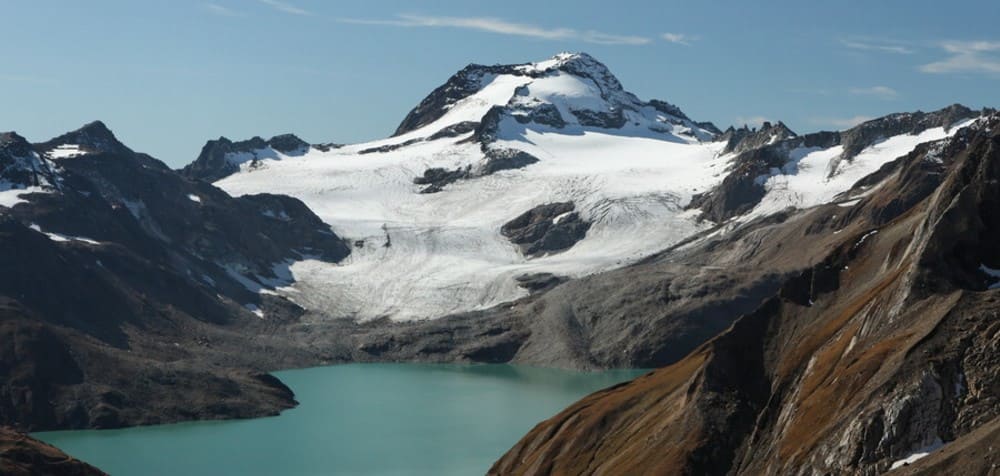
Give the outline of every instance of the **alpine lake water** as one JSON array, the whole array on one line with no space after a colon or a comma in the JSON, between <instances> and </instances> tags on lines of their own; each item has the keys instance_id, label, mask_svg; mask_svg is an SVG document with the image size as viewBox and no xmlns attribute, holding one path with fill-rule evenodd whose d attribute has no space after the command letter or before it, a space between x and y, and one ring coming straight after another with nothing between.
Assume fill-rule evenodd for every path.
<instances>
[{"instance_id":1,"label":"alpine lake water","mask_svg":"<svg viewBox=\"0 0 1000 476\"><path fill-rule=\"evenodd\" d=\"M246 420L199 422L108 430L40 432L32 435L114 475L483 475L495 461L535 425L553 415L585 395L641 375L644 370L618 370L599 372L580 372L500 365L351 364L276 372L276 376L292 388L300 405L275 417Z\"/></svg>"}]
</instances>

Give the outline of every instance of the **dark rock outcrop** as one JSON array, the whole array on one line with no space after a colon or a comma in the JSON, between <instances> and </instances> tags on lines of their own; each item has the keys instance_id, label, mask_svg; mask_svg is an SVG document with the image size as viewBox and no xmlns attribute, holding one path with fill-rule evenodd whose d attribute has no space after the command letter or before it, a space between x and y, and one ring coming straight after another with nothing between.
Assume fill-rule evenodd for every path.
<instances>
[{"instance_id":1,"label":"dark rock outcrop","mask_svg":"<svg viewBox=\"0 0 1000 476\"><path fill-rule=\"evenodd\" d=\"M480 175L489 175L504 170L519 169L538 162L538 158L526 152L514 149L510 149L495 147L490 147L485 151L486 159L479 172Z\"/></svg>"},{"instance_id":2,"label":"dark rock outcrop","mask_svg":"<svg viewBox=\"0 0 1000 476\"><path fill-rule=\"evenodd\" d=\"M447 170L440 168L433 168L427 169L421 177L414 178L413 182L418 185L428 185L419 191L421 193L436 193L441 191L447 185L453 183L458 180L471 177L471 167L465 167L452 170Z\"/></svg>"},{"instance_id":3,"label":"dark rock outcrop","mask_svg":"<svg viewBox=\"0 0 1000 476\"><path fill-rule=\"evenodd\" d=\"M689 119L689 117L677 106L661 100L653 99L648 102L654 109L660 112L683 119Z\"/></svg>"},{"instance_id":4,"label":"dark rock outcrop","mask_svg":"<svg viewBox=\"0 0 1000 476\"><path fill-rule=\"evenodd\" d=\"M575 210L575 205L571 202L560 202L540 205L520 215L502 226L501 233L513 243L518 244L524 254L534 256L541 256L545 254L566 250L584 238L590 226L589 222L583 220Z\"/></svg>"},{"instance_id":5,"label":"dark rock outcrop","mask_svg":"<svg viewBox=\"0 0 1000 476\"><path fill-rule=\"evenodd\" d=\"M522 113L516 109L513 112L514 119L523 124L533 123L545 125L554 128L559 129L564 128L566 124L559 111L553 104L542 104L530 108L526 108L527 110Z\"/></svg>"},{"instance_id":6,"label":"dark rock outcrop","mask_svg":"<svg viewBox=\"0 0 1000 476\"><path fill-rule=\"evenodd\" d=\"M381 146L364 149L359 151L358 154L383 153L393 151L422 141L424 139L418 138L408 140L398 143L389 144Z\"/></svg>"},{"instance_id":7,"label":"dark rock outcrop","mask_svg":"<svg viewBox=\"0 0 1000 476\"><path fill-rule=\"evenodd\" d=\"M727 141L726 147L723 149L723 153L740 153L749 150L755 149L784 140L796 137L796 134L781 122L779 121L776 125L765 121L759 129L750 129L745 125L739 129L731 127L721 134L720 140Z\"/></svg>"},{"instance_id":8,"label":"dark rock outcrop","mask_svg":"<svg viewBox=\"0 0 1000 476\"><path fill-rule=\"evenodd\" d=\"M551 273L531 273L517 276L515 279L521 287L533 293L547 290L562 283L567 281L567 278L555 275Z\"/></svg>"},{"instance_id":9,"label":"dark rock outcrop","mask_svg":"<svg viewBox=\"0 0 1000 476\"><path fill-rule=\"evenodd\" d=\"M58 178L52 164L36 152L31 144L24 138L13 132L0 133L0 190L15 188L40 187L53 188L58 187Z\"/></svg>"},{"instance_id":10,"label":"dark rock outcrop","mask_svg":"<svg viewBox=\"0 0 1000 476\"><path fill-rule=\"evenodd\" d=\"M0 474L8 476L38 476L42 475L61 476L106 476L106 474L96 468L69 456L52 446L9 428L0 427Z\"/></svg>"},{"instance_id":11,"label":"dark rock outcrop","mask_svg":"<svg viewBox=\"0 0 1000 476\"><path fill-rule=\"evenodd\" d=\"M309 148L310 144L292 134L283 134L272 137L266 144L277 151L287 154L292 154L299 153Z\"/></svg>"},{"instance_id":12,"label":"dark rock outcrop","mask_svg":"<svg viewBox=\"0 0 1000 476\"><path fill-rule=\"evenodd\" d=\"M418 137L399 142L360 150L357 154L384 153L394 151L414 144L446 138L457 137L475 131L479 126L479 122L471 121L463 121L446 127L425 138Z\"/></svg>"},{"instance_id":13,"label":"dark rock outcrop","mask_svg":"<svg viewBox=\"0 0 1000 476\"><path fill-rule=\"evenodd\" d=\"M265 141L262 137L254 137L249 140L234 142L224 137L208 141L202 149L196 160L181 169L180 173L189 178L210 182L214 182L239 171L241 164L249 162L251 168L257 166L261 160L278 157L274 152L279 152L285 155L301 155L308 151L312 146L293 134L282 134ZM340 146L335 144L327 144L320 149L329 150Z\"/></svg>"},{"instance_id":14,"label":"dark rock outcrop","mask_svg":"<svg viewBox=\"0 0 1000 476\"><path fill-rule=\"evenodd\" d=\"M618 110L611 112L583 110L573 110L571 111L581 125L585 126L609 129L619 129L623 127L627 121L622 110Z\"/></svg>"},{"instance_id":15,"label":"dark rock outcrop","mask_svg":"<svg viewBox=\"0 0 1000 476\"><path fill-rule=\"evenodd\" d=\"M443 128L437 132L429 136L426 140L430 141L445 138L455 137L472 132L478 127L479 123L474 121L464 121Z\"/></svg>"}]
</instances>

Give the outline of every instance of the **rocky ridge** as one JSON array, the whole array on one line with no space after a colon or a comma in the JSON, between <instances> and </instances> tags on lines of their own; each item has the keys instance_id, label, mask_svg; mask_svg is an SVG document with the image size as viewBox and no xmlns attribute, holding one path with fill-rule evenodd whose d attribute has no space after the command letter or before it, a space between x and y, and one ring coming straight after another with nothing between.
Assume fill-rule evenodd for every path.
<instances>
[{"instance_id":1,"label":"rocky ridge","mask_svg":"<svg viewBox=\"0 0 1000 476\"><path fill-rule=\"evenodd\" d=\"M981 119L949 139L924 145L894 162L878 176L882 186L848 210L832 204L753 226L767 244L746 255L752 262L768 255L810 265L781 279L776 290L726 330L674 364L631 382L594 394L534 429L492 468L494 474L599 474L613 472L686 474L881 474L913 453L938 444L955 451L913 466L981 468L988 475L996 460L978 450L997 420L998 369L995 277L988 272L995 264L989 236L995 236L997 197L991 186L1000 168L1000 115ZM810 249L776 249L781 243L810 240ZM746 242L728 242L727 246L739 250ZM907 196L904 207L895 201Z\"/></svg>"},{"instance_id":2,"label":"rocky ridge","mask_svg":"<svg viewBox=\"0 0 1000 476\"><path fill-rule=\"evenodd\" d=\"M735 154L722 185L712 190L697 196L690 202L689 207L701 210L706 219L716 222L721 222L749 211L761 200L765 193L764 183L766 178L777 173L790 165L794 166L794 152L818 148L823 149L842 145L843 150L836 160L830 163L830 174L835 173L840 162L850 162L858 153L886 138L902 134L916 134L934 127L950 127L962 120L979 116L991 110L975 111L960 105L953 105L930 113L919 112L894 114L869 121L842 132L820 132L797 136L780 123L755 131L729 128L721 138L728 141L724 153Z\"/></svg>"},{"instance_id":3,"label":"rocky ridge","mask_svg":"<svg viewBox=\"0 0 1000 476\"><path fill-rule=\"evenodd\" d=\"M265 159L278 159L282 157L302 155L311 148L326 150L339 147L335 144L310 145L293 134L282 134L265 141L262 137L254 137L249 140L234 142L224 137L206 142L195 161L181 169L181 174L189 178L213 182L238 171L241 167L258 168Z\"/></svg>"}]
</instances>

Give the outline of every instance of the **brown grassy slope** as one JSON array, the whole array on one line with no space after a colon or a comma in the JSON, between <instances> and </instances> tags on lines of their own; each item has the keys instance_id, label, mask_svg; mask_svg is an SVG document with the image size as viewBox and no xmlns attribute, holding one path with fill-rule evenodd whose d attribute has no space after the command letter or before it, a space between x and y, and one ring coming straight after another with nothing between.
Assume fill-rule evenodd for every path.
<instances>
[{"instance_id":1,"label":"brown grassy slope","mask_svg":"<svg viewBox=\"0 0 1000 476\"><path fill-rule=\"evenodd\" d=\"M0 474L7 476L45 476L49 475L70 476L97 476L106 475L102 471L69 456L52 446L7 428L0 427Z\"/></svg>"}]
</instances>

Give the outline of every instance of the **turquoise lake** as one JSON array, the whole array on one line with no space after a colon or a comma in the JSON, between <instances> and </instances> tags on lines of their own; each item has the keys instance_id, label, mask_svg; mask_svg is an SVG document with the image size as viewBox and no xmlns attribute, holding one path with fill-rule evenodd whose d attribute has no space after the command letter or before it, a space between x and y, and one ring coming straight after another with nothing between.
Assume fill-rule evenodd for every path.
<instances>
[{"instance_id":1,"label":"turquoise lake","mask_svg":"<svg viewBox=\"0 0 1000 476\"><path fill-rule=\"evenodd\" d=\"M33 435L114 475L473 475L485 473L494 462L535 425L589 393L638 376L645 371L623 370L589 373L500 365L353 364L276 372L276 376L292 388L300 405L276 417L233 421L189 423L111 430L43 432Z\"/></svg>"}]
</instances>

